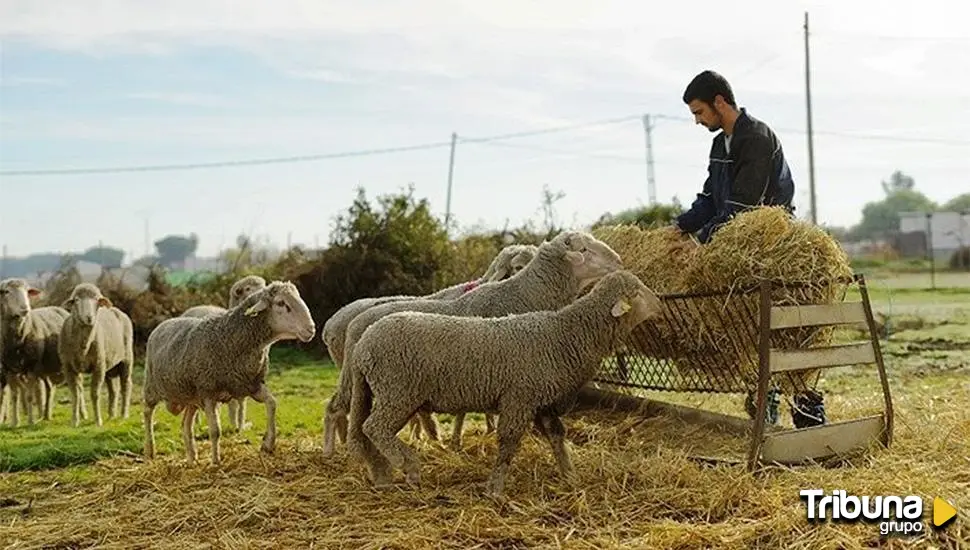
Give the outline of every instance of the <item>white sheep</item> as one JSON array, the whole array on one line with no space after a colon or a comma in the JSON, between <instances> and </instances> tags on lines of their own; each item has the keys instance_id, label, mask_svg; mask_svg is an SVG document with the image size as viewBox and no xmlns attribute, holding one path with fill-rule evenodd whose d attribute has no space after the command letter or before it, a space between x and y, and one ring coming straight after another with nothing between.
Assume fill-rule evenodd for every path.
<instances>
[{"instance_id":1,"label":"white sheep","mask_svg":"<svg viewBox=\"0 0 970 550\"><path fill-rule=\"evenodd\" d=\"M63 306L70 314L64 322L58 344L58 353L67 384L71 391L72 405L72 426L78 426L85 406L82 388L84 374L90 374L90 390L95 423L99 427L103 425L100 398L102 385L107 384L109 412L109 418L118 417L118 394L115 389L115 382L120 386L121 418L129 418L134 360L133 325L130 317L112 303L95 284L81 283L76 286Z\"/></svg>"},{"instance_id":2,"label":"white sheep","mask_svg":"<svg viewBox=\"0 0 970 550\"><path fill-rule=\"evenodd\" d=\"M357 342L346 367L354 375L348 446L366 461L375 486L391 484L392 466L404 470L408 484L420 484L419 463L414 453L396 434L418 409L440 413L487 412L498 413L499 454L488 483L488 491L497 496L503 492L505 477L523 434L533 423L547 439L562 475L569 476L574 472L564 440L565 430L558 416L579 390L597 374L602 362L636 325L661 313L660 299L629 271L623 270L604 276L588 293L561 309L530 312L494 318L461 317L419 312L401 312L388 315L371 325Z\"/></svg>"},{"instance_id":3,"label":"white sheep","mask_svg":"<svg viewBox=\"0 0 970 550\"><path fill-rule=\"evenodd\" d=\"M324 325L321 336L335 365L340 369L344 361L344 346L348 324L361 313L370 308L386 303L417 299L453 300L485 283L503 280L519 272L533 259L537 251L537 246L526 244L513 244L505 247L495 256L483 275L478 279L454 285L425 296L398 295L382 297L372 297L359 299L344 306L332 315ZM325 411L324 421L323 456L330 456L334 450L335 436L346 443L346 409L349 405L349 378L345 380L346 399L342 406L332 399L328 401ZM412 421L412 436L418 436L422 426L432 440L438 440L437 427L430 415L419 414Z\"/></svg>"},{"instance_id":4,"label":"white sheep","mask_svg":"<svg viewBox=\"0 0 970 550\"><path fill-rule=\"evenodd\" d=\"M172 414L182 414L182 433L188 461L192 464L197 458L193 430L194 419L199 408L205 411L214 464L220 462L219 440L220 426L216 405L234 398L251 397L266 406L267 427L260 449L265 452L274 452L276 437L276 401L266 384L269 349L276 341L297 339L306 343L314 337L316 328L309 310L295 285L289 282L275 281L250 296L224 314L199 318L181 317L166 319L150 333L146 346L143 419L145 432L144 453L149 458L154 457L154 436L153 417L156 406L163 400Z\"/></svg>"},{"instance_id":5,"label":"white sheep","mask_svg":"<svg viewBox=\"0 0 970 550\"><path fill-rule=\"evenodd\" d=\"M41 407L44 420L51 420L56 386L62 379L61 367L57 352L57 345L60 332L68 312L59 306L31 307L30 299L40 295L41 291L29 285L23 278L8 278L0 282L0 361L11 394L10 405L10 422L13 427L18 426L20 409L25 406L29 425L34 423L34 406Z\"/></svg>"},{"instance_id":6,"label":"white sheep","mask_svg":"<svg viewBox=\"0 0 970 550\"><path fill-rule=\"evenodd\" d=\"M230 288L229 295L228 308L233 308L248 297L266 286L266 281L263 277L256 275L248 275L237 280ZM231 427L237 431L244 431L250 426L246 419L246 398L232 399L228 402L229 418ZM203 317L209 315L217 315L225 313L228 309L214 305L198 305L188 309L180 316L187 317Z\"/></svg>"},{"instance_id":7,"label":"white sheep","mask_svg":"<svg viewBox=\"0 0 970 550\"><path fill-rule=\"evenodd\" d=\"M558 309L570 303L588 286L607 274L622 268L621 258L612 248L587 232L565 231L540 245L534 259L517 274L503 281L486 283L474 291L452 301L430 300L416 300L405 302L394 302L373 307L358 315L348 326L345 345L345 365L341 372L337 388L331 399L334 412L346 415L349 411L352 376L348 371L354 345L366 328L382 317L398 311L420 311L459 316L496 317L525 312ZM463 413L456 414L450 446L455 450L460 450ZM407 365L401 364L400 369L407 370Z\"/></svg>"}]
</instances>

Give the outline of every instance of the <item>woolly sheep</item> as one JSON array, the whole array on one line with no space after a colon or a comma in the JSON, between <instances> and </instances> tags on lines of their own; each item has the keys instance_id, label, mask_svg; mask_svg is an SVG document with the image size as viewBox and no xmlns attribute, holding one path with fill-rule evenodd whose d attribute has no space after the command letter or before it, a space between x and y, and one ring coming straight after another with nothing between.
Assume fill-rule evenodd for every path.
<instances>
[{"instance_id":1,"label":"woolly sheep","mask_svg":"<svg viewBox=\"0 0 970 550\"><path fill-rule=\"evenodd\" d=\"M231 309L254 293L265 287L267 283L263 277L256 275L248 275L238 280L230 287L228 307ZM230 425L237 431L242 431L250 427L246 420L246 398L231 399L228 403ZM225 313L228 309L213 305L198 305L188 309L180 316L187 317L203 317L209 315L217 315Z\"/></svg>"},{"instance_id":2,"label":"woolly sheep","mask_svg":"<svg viewBox=\"0 0 970 550\"><path fill-rule=\"evenodd\" d=\"M513 244L505 247L499 252L479 279L454 285L423 297L403 295L363 298L346 305L333 314L324 325L321 336L335 365L340 369L344 362L344 347L347 327L352 320L365 310L386 303L423 298L430 299L451 300L459 297L482 284L489 282L502 280L518 272L532 260L538 248L534 245L524 244ZM344 380L346 399L341 408L332 398L325 407L323 454L328 457L334 452L335 435L343 442L346 442L346 409L349 405L349 392L350 388L349 379ZM437 429L435 424L429 415L419 415L412 424L412 435L417 436L422 424L431 439L437 440Z\"/></svg>"},{"instance_id":3,"label":"woolly sheep","mask_svg":"<svg viewBox=\"0 0 970 550\"><path fill-rule=\"evenodd\" d=\"M146 346L143 419L145 432L144 453L149 458L154 457L154 436L153 417L156 406L163 400L172 414L182 414L182 433L188 461L192 464L197 458L193 430L194 419L199 407L205 411L212 448L212 463L220 463L219 438L221 434L216 404L235 398L251 397L266 406L267 428L261 447L263 452L274 452L276 436L276 401L266 384L269 349L277 341L296 339L306 343L315 336L316 328L309 310L295 285L289 282L274 281L222 315L203 317L175 317L163 321L150 334Z\"/></svg>"},{"instance_id":4,"label":"woolly sheep","mask_svg":"<svg viewBox=\"0 0 970 550\"><path fill-rule=\"evenodd\" d=\"M351 417L348 431L349 447L365 459L375 486L391 484L392 466L404 470L408 484L420 484L419 462L413 452L396 434L417 409L443 413L490 412L498 414L499 453L486 489L495 496L503 493L505 477L523 434L532 423L548 441L562 475L571 477L573 470L559 412L598 371L602 361L636 325L660 314L660 299L630 271L620 270L605 276L585 295L560 309L530 312L495 318L460 317L422 312L400 312L386 316L369 327L356 344L347 367L354 374Z\"/></svg>"},{"instance_id":5,"label":"woolly sheep","mask_svg":"<svg viewBox=\"0 0 970 550\"><path fill-rule=\"evenodd\" d=\"M115 389L115 380L120 387L121 417L129 418L134 362L133 339L133 325L129 316L112 304L96 285L89 283L81 283L76 286L63 306L70 314L64 322L58 345L58 352L67 385L71 391L72 405L72 425L77 427L85 406L82 389L84 374L90 374L90 388L95 424L100 427L103 423L100 400L102 385L107 383L109 411L110 419L118 416L118 395Z\"/></svg>"},{"instance_id":6,"label":"woolly sheep","mask_svg":"<svg viewBox=\"0 0 970 550\"><path fill-rule=\"evenodd\" d=\"M345 347L345 362L336 391L331 399L335 411L345 414L349 412L352 377L347 371L354 351L353 347L366 328L382 317L398 311L419 311L459 316L498 317L511 314L545 310L556 310L572 302L587 287L607 274L622 268L621 258L612 248L587 232L565 231L540 245L534 259L517 274L503 281L486 283L474 291L452 301L424 300L385 304L371 308L356 317L348 326ZM463 413L459 412L455 418L451 447L455 450L460 450ZM402 364L400 368L405 371L407 366Z\"/></svg>"},{"instance_id":7,"label":"woolly sheep","mask_svg":"<svg viewBox=\"0 0 970 550\"><path fill-rule=\"evenodd\" d=\"M45 420L51 420L56 385L62 381L61 366L57 352L58 337L69 312L59 306L31 307L30 298L40 295L41 291L29 285L23 278L9 278L0 282L0 359L11 394L10 405L10 420L12 428L18 426L22 400L25 404L29 424L34 424L34 402L42 409L42 415Z\"/></svg>"}]
</instances>

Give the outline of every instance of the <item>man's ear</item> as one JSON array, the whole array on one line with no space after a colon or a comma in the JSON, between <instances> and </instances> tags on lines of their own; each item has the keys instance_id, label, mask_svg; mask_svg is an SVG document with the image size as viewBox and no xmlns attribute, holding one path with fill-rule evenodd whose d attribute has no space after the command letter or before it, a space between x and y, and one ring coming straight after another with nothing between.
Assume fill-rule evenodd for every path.
<instances>
[{"instance_id":1,"label":"man's ear","mask_svg":"<svg viewBox=\"0 0 970 550\"><path fill-rule=\"evenodd\" d=\"M620 317L630 311L632 307L628 300L624 298L622 298L616 302L611 310L611 314L615 317Z\"/></svg>"}]
</instances>

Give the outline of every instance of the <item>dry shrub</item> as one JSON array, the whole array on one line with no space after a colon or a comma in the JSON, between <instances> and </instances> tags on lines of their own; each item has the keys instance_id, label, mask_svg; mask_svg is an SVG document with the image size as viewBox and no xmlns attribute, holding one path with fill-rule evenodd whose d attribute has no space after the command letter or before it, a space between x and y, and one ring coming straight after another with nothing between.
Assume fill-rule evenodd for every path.
<instances>
[{"instance_id":1,"label":"dry shrub","mask_svg":"<svg viewBox=\"0 0 970 550\"><path fill-rule=\"evenodd\" d=\"M634 332L628 346L656 359L674 359L679 377L694 378L693 386L705 386L716 391L737 391L753 387L757 379L759 286L763 280L781 284L772 293L773 305L800 305L833 303L843 296L852 273L847 256L837 241L822 228L805 221L792 219L782 207L765 207L742 213L720 228L708 244L684 243L685 239L669 228L643 230L632 226L599 227L594 233L617 250L627 267L658 293L665 294L665 318L652 326L643 325ZM834 332L827 328L794 328L776 331L773 336L772 347L787 348L828 345ZM779 376L781 385L788 392L805 387L816 371L804 371L795 375ZM707 297L677 298L669 295L678 293L713 293ZM736 379L735 386L728 389L728 376Z\"/></svg>"}]
</instances>

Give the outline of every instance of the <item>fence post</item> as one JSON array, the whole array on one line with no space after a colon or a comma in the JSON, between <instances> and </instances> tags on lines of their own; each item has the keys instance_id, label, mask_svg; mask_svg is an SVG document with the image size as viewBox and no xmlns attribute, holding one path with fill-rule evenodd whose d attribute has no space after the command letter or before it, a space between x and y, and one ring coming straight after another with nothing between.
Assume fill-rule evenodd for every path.
<instances>
[{"instance_id":1,"label":"fence post","mask_svg":"<svg viewBox=\"0 0 970 550\"><path fill-rule=\"evenodd\" d=\"M927 244L926 242L927 253L929 257L931 278L931 289L936 290L935 279L935 253L932 236L932 212L926 212L926 236Z\"/></svg>"},{"instance_id":2,"label":"fence post","mask_svg":"<svg viewBox=\"0 0 970 550\"><path fill-rule=\"evenodd\" d=\"M453 132L451 136L450 158L449 163L447 185L446 206L445 223L446 231L449 231L449 226L451 210L451 201L455 155L457 137L457 133Z\"/></svg>"}]
</instances>

